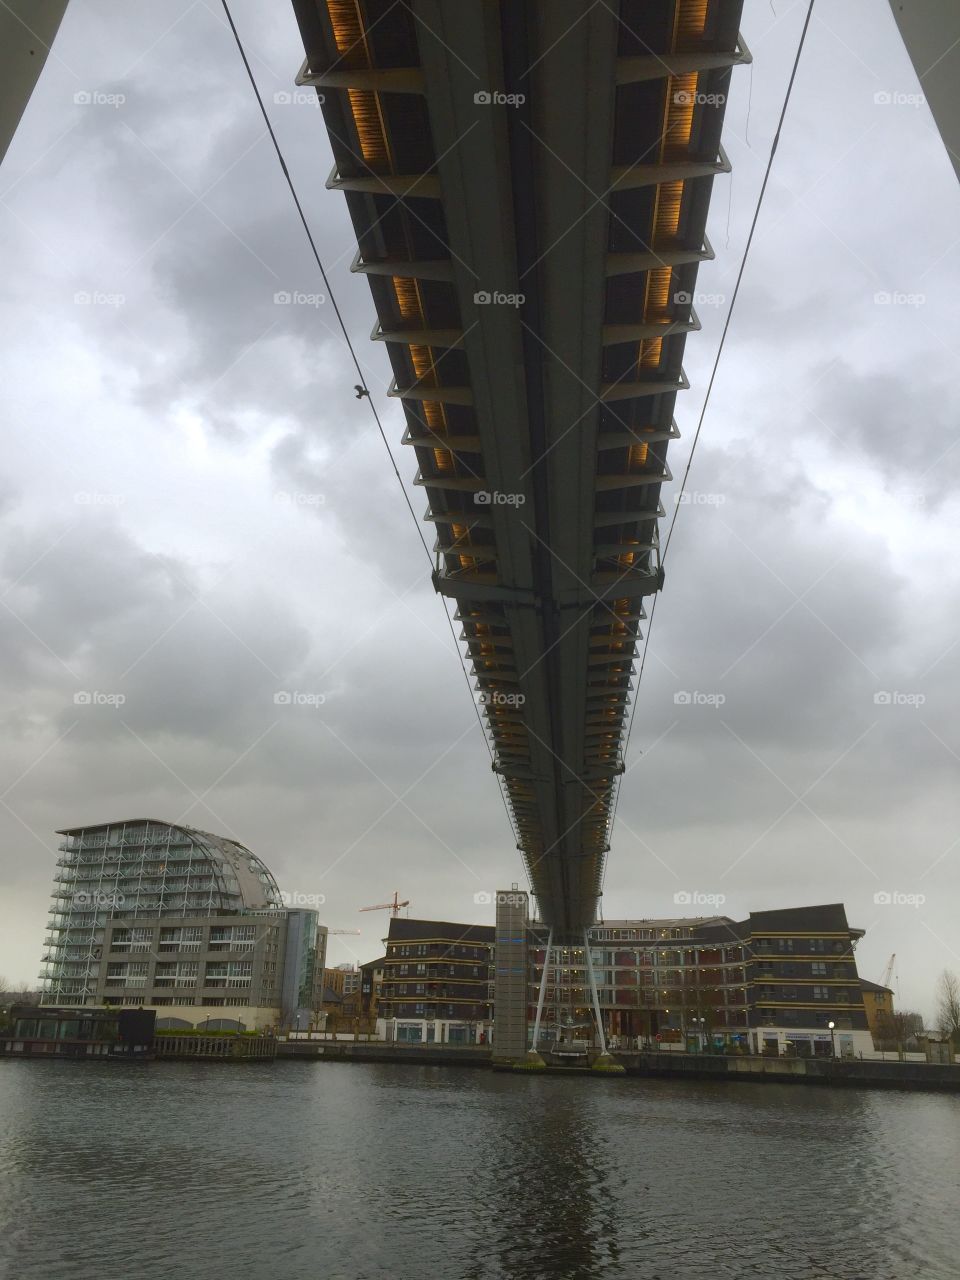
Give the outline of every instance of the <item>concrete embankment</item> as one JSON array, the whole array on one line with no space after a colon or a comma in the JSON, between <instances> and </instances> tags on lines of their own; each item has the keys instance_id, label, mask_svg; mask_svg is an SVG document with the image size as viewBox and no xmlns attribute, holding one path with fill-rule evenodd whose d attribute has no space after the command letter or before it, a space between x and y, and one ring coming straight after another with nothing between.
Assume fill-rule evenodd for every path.
<instances>
[{"instance_id":1,"label":"concrete embankment","mask_svg":"<svg viewBox=\"0 0 960 1280\"><path fill-rule=\"evenodd\" d=\"M491 1053L489 1046L434 1044L402 1044L390 1042L292 1040L279 1042L277 1046L277 1060L291 1060L370 1063L375 1062L402 1063L410 1065L429 1065L486 1067L490 1065Z\"/></svg>"},{"instance_id":2,"label":"concrete embankment","mask_svg":"<svg viewBox=\"0 0 960 1280\"><path fill-rule=\"evenodd\" d=\"M615 1060L625 1068L628 1077L739 1081L914 1090L960 1091L960 1066L894 1061L755 1057L660 1052L616 1053ZM399 1063L409 1065L436 1065L513 1070L509 1064L493 1062L490 1046L426 1045L354 1041L280 1041L277 1046L277 1061L378 1062ZM597 1078L611 1075L582 1066L568 1067L552 1065L538 1071L516 1069L519 1074L588 1075ZM623 1074L611 1076L623 1080Z\"/></svg>"},{"instance_id":3,"label":"concrete embankment","mask_svg":"<svg viewBox=\"0 0 960 1280\"><path fill-rule=\"evenodd\" d=\"M682 1054L669 1052L617 1054L629 1075L645 1077L679 1078L870 1087L910 1090L960 1091L960 1065L936 1064L894 1061Z\"/></svg>"}]
</instances>

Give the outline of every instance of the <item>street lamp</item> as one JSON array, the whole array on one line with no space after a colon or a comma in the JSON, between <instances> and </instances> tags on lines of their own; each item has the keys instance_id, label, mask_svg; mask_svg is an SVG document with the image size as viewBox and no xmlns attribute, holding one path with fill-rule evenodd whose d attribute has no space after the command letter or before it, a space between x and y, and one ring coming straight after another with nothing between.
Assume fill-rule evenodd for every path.
<instances>
[{"instance_id":1,"label":"street lamp","mask_svg":"<svg viewBox=\"0 0 960 1280\"><path fill-rule=\"evenodd\" d=\"M835 1022L831 1020L827 1023L831 1034L831 1057L836 1058L835 1045Z\"/></svg>"},{"instance_id":2,"label":"street lamp","mask_svg":"<svg viewBox=\"0 0 960 1280\"><path fill-rule=\"evenodd\" d=\"M705 1018L701 1016L695 1016L692 1020L697 1027L698 1051L705 1052L704 1031Z\"/></svg>"}]
</instances>

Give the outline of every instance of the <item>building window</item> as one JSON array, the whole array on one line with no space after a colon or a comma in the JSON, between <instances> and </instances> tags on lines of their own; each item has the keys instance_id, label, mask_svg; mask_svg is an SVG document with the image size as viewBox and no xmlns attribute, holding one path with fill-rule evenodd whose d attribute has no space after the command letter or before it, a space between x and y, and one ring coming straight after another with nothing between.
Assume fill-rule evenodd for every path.
<instances>
[{"instance_id":1,"label":"building window","mask_svg":"<svg viewBox=\"0 0 960 1280\"><path fill-rule=\"evenodd\" d=\"M819 962L813 962L811 966L812 975L816 977L826 977L827 971L826 963L817 961Z\"/></svg>"}]
</instances>

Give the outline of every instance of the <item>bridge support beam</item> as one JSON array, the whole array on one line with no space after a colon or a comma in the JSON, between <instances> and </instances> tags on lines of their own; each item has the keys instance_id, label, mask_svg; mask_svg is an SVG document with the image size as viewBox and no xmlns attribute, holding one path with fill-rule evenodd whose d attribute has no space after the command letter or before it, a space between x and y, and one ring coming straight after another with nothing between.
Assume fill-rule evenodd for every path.
<instances>
[{"instance_id":1,"label":"bridge support beam","mask_svg":"<svg viewBox=\"0 0 960 1280\"><path fill-rule=\"evenodd\" d=\"M607 1056L607 1049L603 1025L598 992L592 960L591 944L589 930L584 930L584 941L586 966L593 1008L597 1027L599 1048L602 1056Z\"/></svg>"},{"instance_id":2,"label":"bridge support beam","mask_svg":"<svg viewBox=\"0 0 960 1280\"><path fill-rule=\"evenodd\" d=\"M547 977L550 963L553 938L553 926L549 930L539 993L531 1047L532 1051L537 1052L547 981Z\"/></svg>"},{"instance_id":3,"label":"bridge support beam","mask_svg":"<svg viewBox=\"0 0 960 1280\"><path fill-rule=\"evenodd\" d=\"M515 887L496 893L496 932L493 1053L494 1061L519 1062L524 1060L527 1052L527 1001L528 991L527 944L528 894Z\"/></svg>"}]
</instances>

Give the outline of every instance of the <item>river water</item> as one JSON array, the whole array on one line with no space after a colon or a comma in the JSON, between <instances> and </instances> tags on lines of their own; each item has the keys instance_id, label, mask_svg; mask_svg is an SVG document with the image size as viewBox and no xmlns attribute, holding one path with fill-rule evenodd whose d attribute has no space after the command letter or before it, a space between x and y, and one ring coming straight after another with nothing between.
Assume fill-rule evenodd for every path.
<instances>
[{"instance_id":1,"label":"river water","mask_svg":"<svg viewBox=\"0 0 960 1280\"><path fill-rule=\"evenodd\" d=\"M0 1276L52 1280L158 1280L176 1275L207 1280L482 1280L549 1277L565 1280L697 1280L701 1277L854 1277L872 1280L956 1280L960 1273L960 1099L932 1094L901 1094L782 1085L515 1077L478 1070L347 1064L34 1063L0 1060Z\"/></svg>"}]
</instances>

